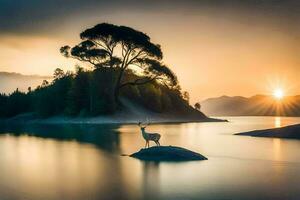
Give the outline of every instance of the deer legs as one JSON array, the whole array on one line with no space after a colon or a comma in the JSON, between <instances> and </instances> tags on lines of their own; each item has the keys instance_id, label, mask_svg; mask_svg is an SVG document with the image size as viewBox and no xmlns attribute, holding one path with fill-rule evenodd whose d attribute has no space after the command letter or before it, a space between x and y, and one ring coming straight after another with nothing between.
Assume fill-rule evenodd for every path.
<instances>
[{"instance_id":1,"label":"deer legs","mask_svg":"<svg viewBox=\"0 0 300 200\"><path fill-rule=\"evenodd\" d=\"M151 141L147 140L146 139L145 148L150 147L150 142ZM154 141L158 147L159 145L160 147L160 145L159 141Z\"/></svg>"}]
</instances>

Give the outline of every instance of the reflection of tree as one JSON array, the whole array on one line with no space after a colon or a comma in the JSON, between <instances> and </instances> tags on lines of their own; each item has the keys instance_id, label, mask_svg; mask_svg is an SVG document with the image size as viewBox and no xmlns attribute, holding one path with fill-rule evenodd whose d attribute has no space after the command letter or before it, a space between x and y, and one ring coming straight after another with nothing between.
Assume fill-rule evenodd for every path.
<instances>
[{"instance_id":1,"label":"reflection of tree","mask_svg":"<svg viewBox=\"0 0 300 200\"><path fill-rule=\"evenodd\" d=\"M160 193L160 188L159 169L159 163L155 162L144 162L143 165L143 186L144 199L159 199Z\"/></svg>"},{"instance_id":2,"label":"reflection of tree","mask_svg":"<svg viewBox=\"0 0 300 200\"><path fill-rule=\"evenodd\" d=\"M100 148L109 151L115 151L120 152L120 144L119 131L117 130L119 126L113 125L4 125L6 126L0 125L0 134L7 133L17 136L22 135L27 135L45 138L52 138L60 140L73 140L84 143L91 143L96 145Z\"/></svg>"}]
</instances>

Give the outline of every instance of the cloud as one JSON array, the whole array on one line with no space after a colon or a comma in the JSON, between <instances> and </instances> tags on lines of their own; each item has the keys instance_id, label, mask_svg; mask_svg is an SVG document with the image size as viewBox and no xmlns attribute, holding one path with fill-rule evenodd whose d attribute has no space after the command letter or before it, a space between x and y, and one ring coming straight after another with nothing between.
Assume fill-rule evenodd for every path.
<instances>
[{"instance_id":1,"label":"cloud","mask_svg":"<svg viewBox=\"0 0 300 200\"><path fill-rule=\"evenodd\" d=\"M226 12L229 10L247 9L251 11L264 13L268 16L272 17L274 15L278 16L285 20L290 20L294 21L299 19L300 7L300 1L296 0L184 0L163 0L157 1L151 0L113 0L109 1L93 0L18 0L14 1L10 0L0 0L0 34L38 34L51 31L54 31L66 25L69 19L74 17L77 18L85 17L93 13L99 16L104 16L112 13L127 12L160 11L170 11L182 10L185 12L198 13L200 8L207 7L220 9L220 12Z\"/></svg>"}]
</instances>

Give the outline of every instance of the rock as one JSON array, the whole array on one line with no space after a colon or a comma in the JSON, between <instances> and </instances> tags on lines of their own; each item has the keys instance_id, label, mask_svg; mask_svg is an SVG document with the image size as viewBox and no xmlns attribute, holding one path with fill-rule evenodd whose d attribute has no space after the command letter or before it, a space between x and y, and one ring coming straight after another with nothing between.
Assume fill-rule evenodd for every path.
<instances>
[{"instance_id":1,"label":"rock","mask_svg":"<svg viewBox=\"0 0 300 200\"><path fill-rule=\"evenodd\" d=\"M129 156L142 160L147 161L192 161L207 160L207 158L200 154L189 150L184 148L173 146L153 146L153 147L142 149L139 151Z\"/></svg>"},{"instance_id":2,"label":"rock","mask_svg":"<svg viewBox=\"0 0 300 200\"><path fill-rule=\"evenodd\" d=\"M284 127L278 128L268 129L262 130L258 130L247 132L239 133L235 135L238 135L250 136L259 137L272 137L281 138L296 139L300 139L300 124L295 124L297 125L292 125Z\"/></svg>"}]
</instances>

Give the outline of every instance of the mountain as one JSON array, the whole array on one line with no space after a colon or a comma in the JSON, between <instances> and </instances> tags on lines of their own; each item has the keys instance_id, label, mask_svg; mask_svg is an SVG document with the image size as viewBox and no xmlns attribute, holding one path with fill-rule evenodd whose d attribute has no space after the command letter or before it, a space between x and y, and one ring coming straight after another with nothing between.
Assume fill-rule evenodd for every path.
<instances>
[{"instance_id":1,"label":"mountain","mask_svg":"<svg viewBox=\"0 0 300 200\"><path fill-rule=\"evenodd\" d=\"M33 89L42 84L43 80L50 80L53 78L50 76L30 75L24 75L19 73L7 72L0 72L0 93L9 93L13 92L17 88L21 91L27 91L29 86L30 87Z\"/></svg>"},{"instance_id":2,"label":"mountain","mask_svg":"<svg viewBox=\"0 0 300 200\"><path fill-rule=\"evenodd\" d=\"M201 102L201 111L209 115L216 116L300 116L300 95L294 96L287 96L280 100L276 100L273 96L263 95L256 95L248 98L239 96L228 97L230 96L223 96L215 98L210 98L205 100Z\"/></svg>"}]
</instances>

